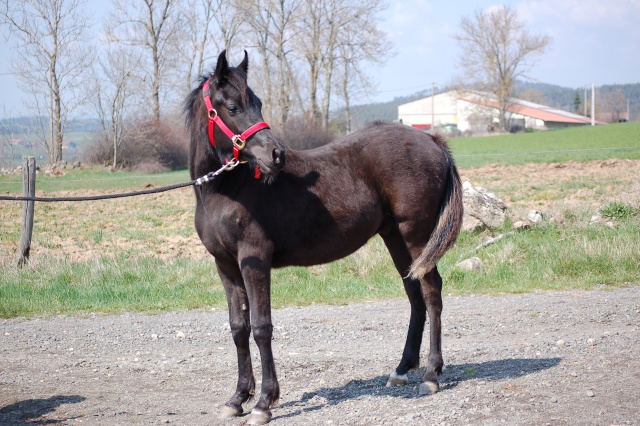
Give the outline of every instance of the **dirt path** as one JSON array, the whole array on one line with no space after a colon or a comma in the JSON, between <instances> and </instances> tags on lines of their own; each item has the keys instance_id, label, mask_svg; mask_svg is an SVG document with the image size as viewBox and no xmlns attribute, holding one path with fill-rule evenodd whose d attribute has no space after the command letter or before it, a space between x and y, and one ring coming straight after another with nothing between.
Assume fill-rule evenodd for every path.
<instances>
[{"instance_id":1,"label":"dirt path","mask_svg":"<svg viewBox=\"0 0 640 426\"><path fill-rule=\"evenodd\" d=\"M446 369L441 379L442 391L430 397L417 397L418 372L410 376L410 384L403 388L385 388L386 378L399 360L408 321L408 303L401 299L359 304L280 309L274 312L275 329L274 348L281 387L281 404L274 409L273 425L365 425L496 424L607 425L640 424L640 287L607 290L551 292L498 296L449 296L445 298L443 347ZM0 425L54 424L125 425L173 424L180 425L243 424L244 418L221 422L216 413L235 388L235 355L225 311L191 311L158 315L91 316L0 320Z\"/></svg>"}]
</instances>

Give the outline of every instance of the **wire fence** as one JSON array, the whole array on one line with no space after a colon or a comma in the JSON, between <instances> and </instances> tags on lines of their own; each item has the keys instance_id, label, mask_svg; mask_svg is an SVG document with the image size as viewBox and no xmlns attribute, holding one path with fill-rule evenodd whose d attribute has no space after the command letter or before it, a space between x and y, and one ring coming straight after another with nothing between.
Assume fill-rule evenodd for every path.
<instances>
[{"instance_id":1,"label":"wire fence","mask_svg":"<svg viewBox=\"0 0 640 426\"><path fill-rule=\"evenodd\" d=\"M172 174L170 177L165 174L151 175L152 174L142 175L116 176L112 177L80 179L67 179L53 180L56 178L47 178L43 176L36 177L36 183L40 185L45 185L62 186L68 183L93 182L129 181L142 180L175 180L189 177L186 170L183 177L181 173ZM610 147L590 148L567 150L522 151L491 153L458 154L453 156L456 158L467 158L517 156L575 153L586 152L605 151L628 150L640 150L640 146L624 146L622 147ZM0 185L11 185L22 184L22 180L14 180L10 181L0 181ZM84 190L97 189L101 190L104 188L84 188Z\"/></svg>"},{"instance_id":2,"label":"wire fence","mask_svg":"<svg viewBox=\"0 0 640 426\"><path fill-rule=\"evenodd\" d=\"M169 182L182 181L190 176L188 172L180 173L149 175L138 175L116 176L74 179L59 179L47 177L41 175L36 178L39 191L46 187L45 192L68 191L93 191L103 194L107 191L114 191L124 182L130 182L129 186L142 185L160 181ZM613 185L620 185L629 186L638 183L638 179L604 179L600 180L586 179L569 179L561 181L532 181L524 183L492 184L487 182L486 186L491 190L504 193L510 190L549 188L577 188ZM156 209L148 203L139 205L132 206L125 212L106 212L99 209L98 214L101 218L118 221L131 220L140 220L145 217L152 216L159 217L194 212L194 207L184 207L166 208L166 205ZM639 150L640 146L625 146L621 147L591 148L564 150L521 151L516 152L484 153L461 154L456 156L462 158L484 157L527 156L549 154L585 153L599 151ZM84 223L88 221L95 221L95 215L85 219L73 216L52 219L44 215L47 220L52 220L55 226ZM116 196L67 197L66 203L78 202L82 198L87 200L116 198L117 194L112 194ZM1 189L10 186L22 185L24 181L16 180L0 181L0 192L10 193ZM141 191L133 191L141 194L160 192L153 189ZM178 188L186 186L185 183L167 186ZM38 223L38 228L45 226L41 219ZM4 223L10 226L14 220L9 220ZM4 203L0 198L0 207L4 208ZM95 188L94 183L105 184ZM30 196L32 200L41 201L36 197ZM116 183L120 184L110 187L109 183ZM69 184L74 188L66 188ZM79 185L85 183L89 184L85 186Z\"/></svg>"},{"instance_id":3,"label":"wire fence","mask_svg":"<svg viewBox=\"0 0 640 426\"><path fill-rule=\"evenodd\" d=\"M157 175L137 175L101 178L81 179L76 179L52 180L56 178L43 178L45 177L36 178L36 182L40 184L59 184L85 182L98 182L143 180L148 179L158 179L169 180L169 177L165 174L159 174ZM18 184L22 184L22 180L18 180L14 181L0 181L0 185ZM170 177L184 178L188 178L188 172L184 172L184 176L181 174L174 174Z\"/></svg>"},{"instance_id":4,"label":"wire fence","mask_svg":"<svg viewBox=\"0 0 640 426\"><path fill-rule=\"evenodd\" d=\"M498 156L510 156L531 155L554 154L574 153L583 152L605 151L626 150L640 150L640 146L627 146L623 147L611 147L593 148L569 150L551 150L539 151L517 152L486 153L463 154L455 155L455 157L475 157Z\"/></svg>"}]
</instances>

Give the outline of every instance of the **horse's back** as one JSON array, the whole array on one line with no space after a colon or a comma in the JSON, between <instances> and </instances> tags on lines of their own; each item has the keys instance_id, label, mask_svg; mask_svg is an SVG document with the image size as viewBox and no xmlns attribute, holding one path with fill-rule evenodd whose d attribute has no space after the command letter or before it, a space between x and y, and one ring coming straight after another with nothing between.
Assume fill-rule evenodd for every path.
<instances>
[{"instance_id":1,"label":"horse's back","mask_svg":"<svg viewBox=\"0 0 640 426\"><path fill-rule=\"evenodd\" d=\"M363 147L359 160L366 169L366 173L373 177L379 191L389 199L397 202L401 200L410 201L424 209L426 204L437 204L446 186L450 168L450 156L445 141L441 138L401 124L376 122L363 129L360 135L356 135Z\"/></svg>"},{"instance_id":2,"label":"horse's back","mask_svg":"<svg viewBox=\"0 0 640 426\"><path fill-rule=\"evenodd\" d=\"M445 140L402 124L387 122L375 122L354 133L322 147L305 152L305 166L317 170L329 180L331 186L348 187L352 195L347 197L361 205L376 206L380 211L380 217L391 216L397 221L407 220L415 222L424 222L427 235L431 232L433 219L437 216L446 193L447 184L453 164Z\"/></svg>"}]
</instances>

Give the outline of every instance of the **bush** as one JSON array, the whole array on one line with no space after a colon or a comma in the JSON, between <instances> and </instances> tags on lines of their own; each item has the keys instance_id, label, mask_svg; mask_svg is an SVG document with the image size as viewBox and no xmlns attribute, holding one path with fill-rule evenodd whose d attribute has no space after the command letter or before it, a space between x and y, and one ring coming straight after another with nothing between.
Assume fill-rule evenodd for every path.
<instances>
[{"instance_id":1,"label":"bush","mask_svg":"<svg viewBox=\"0 0 640 426\"><path fill-rule=\"evenodd\" d=\"M637 215L640 213L640 210L635 208L629 204L620 202L612 201L600 209L600 212L603 217L616 220L625 220Z\"/></svg>"},{"instance_id":2,"label":"bush","mask_svg":"<svg viewBox=\"0 0 640 426\"><path fill-rule=\"evenodd\" d=\"M146 119L132 122L126 125L121 142L118 148L116 168L145 172L158 172L185 168L188 164L188 139L181 124L177 124L169 120ZM92 145L83 155L83 161L89 163L97 163L112 166L113 160L113 143L107 132L100 132Z\"/></svg>"},{"instance_id":3,"label":"bush","mask_svg":"<svg viewBox=\"0 0 640 426\"><path fill-rule=\"evenodd\" d=\"M303 150L310 149L324 145L334 140L335 136L329 131L323 128L318 121L307 118L291 118L279 129L274 130L277 136L283 139L287 146L293 149Z\"/></svg>"}]
</instances>

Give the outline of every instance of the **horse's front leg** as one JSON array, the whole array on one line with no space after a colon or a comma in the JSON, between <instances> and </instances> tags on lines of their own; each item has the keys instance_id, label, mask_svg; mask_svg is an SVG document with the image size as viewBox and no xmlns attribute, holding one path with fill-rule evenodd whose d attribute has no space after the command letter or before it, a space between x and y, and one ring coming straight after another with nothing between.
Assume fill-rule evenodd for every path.
<instances>
[{"instance_id":1,"label":"horse's front leg","mask_svg":"<svg viewBox=\"0 0 640 426\"><path fill-rule=\"evenodd\" d=\"M253 409L246 424L257 425L268 423L272 416L270 407L277 403L279 396L279 384L277 379L271 343L273 334L273 328L271 316L270 288L271 282L270 275L271 271L270 256L264 252L245 254L240 261L240 266L248 294L251 314L251 323L254 339L260 352L262 368L262 381L260 397Z\"/></svg>"},{"instance_id":2,"label":"horse's front leg","mask_svg":"<svg viewBox=\"0 0 640 426\"><path fill-rule=\"evenodd\" d=\"M248 299L241 273L235 261L227 263L216 260L216 265L226 293L229 315L229 322L237 353L238 379L235 393L222 409L221 414L222 419L241 415L243 411L242 404L253 398L255 391L255 380L253 374L249 344L249 339L251 331Z\"/></svg>"}]
</instances>

